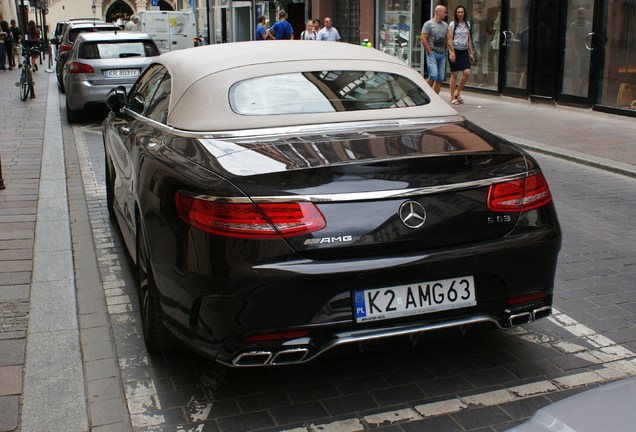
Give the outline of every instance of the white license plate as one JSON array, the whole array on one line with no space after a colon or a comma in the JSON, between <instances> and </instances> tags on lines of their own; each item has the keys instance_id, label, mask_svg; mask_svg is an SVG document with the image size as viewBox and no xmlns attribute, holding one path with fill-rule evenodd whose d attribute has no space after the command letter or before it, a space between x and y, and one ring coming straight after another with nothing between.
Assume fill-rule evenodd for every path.
<instances>
[{"instance_id":1,"label":"white license plate","mask_svg":"<svg viewBox=\"0 0 636 432\"><path fill-rule=\"evenodd\" d=\"M103 75L107 78L111 78L132 77L136 77L140 74L138 69L113 69L111 70L106 70Z\"/></svg>"},{"instance_id":2,"label":"white license plate","mask_svg":"<svg viewBox=\"0 0 636 432\"><path fill-rule=\"evenodd\" d=\"M476 300L474 280L473 276L462 277L398 286L375 289L354 291L353 298L356 322L361 322L399 317L417 314L422 314L473 306L477 304Z\"/></svg>"}]
</instances>

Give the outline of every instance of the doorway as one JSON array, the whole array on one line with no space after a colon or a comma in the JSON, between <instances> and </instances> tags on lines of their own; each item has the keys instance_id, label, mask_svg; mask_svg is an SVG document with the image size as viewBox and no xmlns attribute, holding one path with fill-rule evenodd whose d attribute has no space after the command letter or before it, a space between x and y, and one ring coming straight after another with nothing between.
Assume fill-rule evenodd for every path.
<instances>
[{"instance_id":1,"label":"doorway","mask_svg":"<svg viewBox=\"0 0 636 432\"><path fill-rule=\"evenodd\" d=\"M529 95L531 100L544 100L552 102L556 100L557 91L560 74L560 61L563 52L563 45L560 38L559 0L534 0L531 15L534 24L529 39L526 38L525 45L529 48L530 68L529 75L530 79L529 88Z\"/></svg>"}]
</instances>

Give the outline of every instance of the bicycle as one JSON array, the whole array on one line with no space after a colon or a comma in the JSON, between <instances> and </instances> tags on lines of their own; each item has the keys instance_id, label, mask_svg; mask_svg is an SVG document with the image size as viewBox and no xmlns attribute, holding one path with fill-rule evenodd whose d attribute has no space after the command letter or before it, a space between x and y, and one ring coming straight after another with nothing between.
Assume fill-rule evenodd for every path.
<instances>
[{"instance_id":1,"label":"bicycle","mask_svg":"<svg viewBox=\"0 0 636 432\"><path fill-rule=\"evenodd\" d=\"M19 87L20 97L22 101L25 101L28 97L35 98L33 74L33 68L31 64L31 57L40 53L36 46L27 50L25 46L21 44L21 49L23 58L22 63L22 69L19 82L16 82L16 86Z\"/></svg>"}]
</instances>

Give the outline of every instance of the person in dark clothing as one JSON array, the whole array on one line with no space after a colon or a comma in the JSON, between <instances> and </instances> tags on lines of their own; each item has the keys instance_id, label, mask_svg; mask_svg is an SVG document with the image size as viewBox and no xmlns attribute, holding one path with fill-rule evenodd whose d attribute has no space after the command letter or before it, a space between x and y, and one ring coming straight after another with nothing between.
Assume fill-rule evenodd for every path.
<instances>
[{"instance_id":1,"label":"person in dark clothing","mask_svg":"<svg viewBox=\"0 0 636 432\"><path fill-rule=\"evenodd\" d=\"M10 31L12 35L12 40L13 44L12 46L12 50L10 54L10 63L12 67L21 67L21 52L22 32L20 28L16 26L16 22L13 18L10 22Z\"/></svg>"},{"instance_id":2,"label":"person in dark clothing","mask_svg":"<svg viewBox=\"0 0 636 432\"><path fill-rule=\"evenodd\" d=\"M41 40L41 34L34 21L30 20L27 25L26 40L25 45L28 51L33 47L40 48ZM38 71L37 62L39 58L39 53L32 56L31 63L34 69L34 71Z\"/></svg>"}]
</instances>

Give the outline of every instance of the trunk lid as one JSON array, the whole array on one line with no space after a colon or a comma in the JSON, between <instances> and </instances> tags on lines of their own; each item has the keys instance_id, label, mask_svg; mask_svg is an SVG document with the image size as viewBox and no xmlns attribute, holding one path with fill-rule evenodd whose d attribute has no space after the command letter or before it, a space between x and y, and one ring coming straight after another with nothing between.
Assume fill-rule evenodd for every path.
<instances>
[{"instance_id":1,"label":"trunk lid","mask_svg":"<svg viewBox=\"0 0 636 432\"><path fill-rule=\"evenodd\" d=\"M522 176L527 170L527 161L522 151L465 120L413 129L366 132L346 132L321 135L290 136L266 142L257 140L232 140L231 144L207 141L206 147L209 151L214 145L217 156L209 167L233 183L255 202L310 200L316 205L326 220L326 228L311 234L287 238L288 243L299 253L312 259L371 256L380 252L384 255L406 253L475 242L502 237L513 229L519 213L495 213L487 208L488 186L494 181Z\"/></svg>"}]
</instances>

